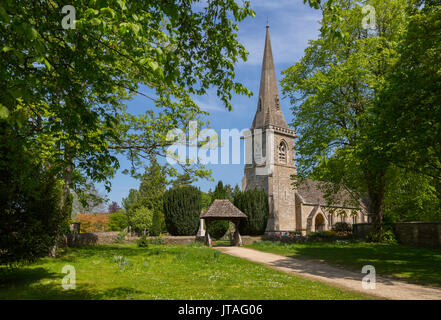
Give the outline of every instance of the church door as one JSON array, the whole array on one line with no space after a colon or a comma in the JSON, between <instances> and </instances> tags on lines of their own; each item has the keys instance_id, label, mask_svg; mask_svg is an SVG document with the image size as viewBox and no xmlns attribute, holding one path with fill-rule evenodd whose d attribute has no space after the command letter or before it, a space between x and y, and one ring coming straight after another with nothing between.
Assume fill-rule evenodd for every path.
<instances>
[{"instance_id":1,"label":"church door","mask_svg":"<svg viewBox=\"0 0 441 320\"><path fill-rule=\"evenodd\" d=\"M315 232L324 231L325 222L323 216L324 215L318 214L315 219Z\"/></svg>"}]
</instances>

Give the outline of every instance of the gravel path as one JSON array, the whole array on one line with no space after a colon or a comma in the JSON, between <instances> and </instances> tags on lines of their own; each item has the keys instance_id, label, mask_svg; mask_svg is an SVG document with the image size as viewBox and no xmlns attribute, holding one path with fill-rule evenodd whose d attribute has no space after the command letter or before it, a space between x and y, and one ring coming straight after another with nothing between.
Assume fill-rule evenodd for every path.
<instances>
[{"instance_id":1,"label":"gravel path","mask_svg":"<svg viewBox=\"0 0 441 320\"><path fill-rule=\"evenodd\" d=\"M441 289L406 283L406 282L389 279L376 276L376 289L363 289L362 284L362 279L366 274L346 270L331 266L327 264L319 262L297 259L241 247L215 247L215 249L227 254L263 264L275 269L313 280L323 282L340 288L375 296L382 299L407 300L441 300Z\"/></svg>"}]
</instances>

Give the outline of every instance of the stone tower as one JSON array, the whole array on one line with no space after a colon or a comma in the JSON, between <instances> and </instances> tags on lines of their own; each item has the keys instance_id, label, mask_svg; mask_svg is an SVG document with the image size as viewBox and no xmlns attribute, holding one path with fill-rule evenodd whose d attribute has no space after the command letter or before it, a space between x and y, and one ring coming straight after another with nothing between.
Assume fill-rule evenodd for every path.
<instances>
[{"instance_id":1,"label":"stone tower","mask_svg":"<svg viewBox=\"0 0 441 320\"><path fill-rule=\"evenodd\" d=\"M295 203L295 194L290 176L296 173L296 168L294 162L294 139L297 133L288 127L280 106L280 102L270 40L269 27L267 25L264 53L261 74L260 86L256 113L251 128L251 139L253 147L252 152L253 156L252 163L245 164L244 177L242 181L242 189L247 190L255 188L263 190L268 194L270 216L266 228L266 233L296 230ZM262 151L259 151L259 146L262 146Z\"/></svg>"}]
</instances>

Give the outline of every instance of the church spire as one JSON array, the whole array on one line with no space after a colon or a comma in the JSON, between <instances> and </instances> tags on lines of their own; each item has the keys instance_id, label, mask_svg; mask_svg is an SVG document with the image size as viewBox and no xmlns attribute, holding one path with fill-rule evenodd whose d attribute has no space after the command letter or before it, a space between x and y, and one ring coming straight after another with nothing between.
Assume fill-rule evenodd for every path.
<instances>
[{"instance_id":1,"label":"church spire","mask_svg":"<svg viewBox=\"0 0 441 320\"><path fill-rule=\"evenodd\" d=\"M269 27L267 24L266 29L266 35L264 53L262 65L260 86L259 93L257 110L253 122L251 129L262 128L270 125L283 128L288 128L283 114L280 107L280 101L278 92L276 76L270 40Z\"/></svg>"}]
</instances>

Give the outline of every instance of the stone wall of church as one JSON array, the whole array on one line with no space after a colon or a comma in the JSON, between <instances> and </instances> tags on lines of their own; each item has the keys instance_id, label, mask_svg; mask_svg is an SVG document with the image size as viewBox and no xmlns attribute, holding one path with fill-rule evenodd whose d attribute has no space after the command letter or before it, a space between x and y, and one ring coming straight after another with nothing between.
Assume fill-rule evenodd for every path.
<instances>
[{"instance_id":1,"label":"stone wall of church","mask_svg":"<svg viewBox=\"0 0 441 320\"><path fill-rule=\"evenodd\" d=\"M365 220L360 210L356 210L347 208L329 208L316 205L298 204L296 212L296 231L300 232L304 235L310 232L313 232L331 230L333 225L338 222L345 222L351 224L364 222ZM321 227L317 228L316 220L318 215L321 215L323 219L323 224Z\"/></svg>"},{"instance_id":2,"label":"stone wall of church","mask_svg":"<svg viewBox=\"0 0 441 320\"><path fill-rule=\"evenodd\" d=\"M295 191L293 190L292 181L290 176L295 173L295 168L286 166L275 165L273 169L272 186L272 192L274 204L274 213L277 218L275 221L275 227L277 231L296 231L295 196Z\"/></svg>"}]
</instances>

